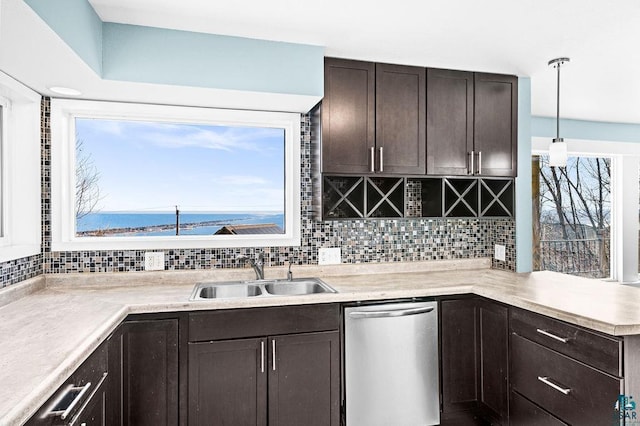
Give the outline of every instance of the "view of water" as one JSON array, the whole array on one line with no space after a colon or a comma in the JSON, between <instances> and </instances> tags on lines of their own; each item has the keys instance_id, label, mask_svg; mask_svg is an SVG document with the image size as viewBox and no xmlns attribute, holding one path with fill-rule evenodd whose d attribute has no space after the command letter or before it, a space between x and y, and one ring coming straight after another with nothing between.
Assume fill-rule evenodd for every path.
<instances>
[{"instance_id":1,"label":"view of water","mask_svg":"<svg viewBox=\"0 0 640 426\"><path fill-rule=\"evenodd\" d=\"M76 226L77 232L98 231L107 231L104 235L113 236L168 236L175 235L175 225L176 217L174 212L170 213L91 213L78 220ZM284 214L258 213L190 213L180 213L180 235L211 235L225 225L274 223L284 229ZM148 227L167 227L167 229L156 229L152 230L138 229L134 232L118 233L108 233L109 230L128 228L146 228Z\"/></svg>"}]
</instances>

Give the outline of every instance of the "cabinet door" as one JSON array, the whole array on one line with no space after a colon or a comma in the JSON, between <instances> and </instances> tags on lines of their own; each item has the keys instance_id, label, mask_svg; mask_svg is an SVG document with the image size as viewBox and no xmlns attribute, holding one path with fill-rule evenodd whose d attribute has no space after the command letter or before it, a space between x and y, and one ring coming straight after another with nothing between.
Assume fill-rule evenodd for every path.
<instances>
[{"instance_id":1,"label":"cabinet door","mask_svg":"<svg viewBox=\"0 0 640 426\"><path fill-rule=\"evenodd\" d=\"M122 408L123 424L140 426L145 425L154 426L178 424L178 384L179 368L178 345L178 319L166 319L164 320L134 321L125 323L123 327L122 356Z\"/></svg>"},{"instance_id":2,"label":"cabinet door","mask_svg":"<svg viewBox=\"0 0 640 426\"><path fill-rule=\"evenodd\" d=\"M427 69L427 173L437 175L466 175L470 173L470 154L473 149L473 73L460 71L437 69Z\"/></svg>"},{"instance_id":3,"label":"cabinet door","mask_svg":"<svg viewBox=\"0 0 640 426\"><path fill-rule=\"evenodd\" d=\"M476 174L487 176L517 176L517 76L477 73L474 76L474 150L482 156L477 161Z\"/></svg>"},{"instance_id":4,"label":"cabinet door","mask_svg":"<svg viewBox=\"0 0 640 426\"><path fill-rule=\"evenodd\" d=\"M270 350L269 375L269 424L281 426L289 425L294 426L302 425L339 426L339 390L340 366L339 332L331 332L313 333L272 337L268 342Z\"/></svg>"},{"instance_id":5,"label":"cabinet door","mask_svg":"<svg viewBox=\"0 0 640 426\"><path fill-rule=\"evenodd\" d=\"M376 125L376 151L377 160L376 171L386 173L411 174L422 174L426 173L425 164L425 154L426 138L425 134L426 82L425 68L385 64L376 64L376 113L375 117Z\"/></svg>"},{"instance_id":6,"label":"cabinet door","mask_svg":"<svg viewBox=\"0 0 640 426\"><path fill-rule=\"evenodd\" d=\"M478 394L478 378L477 374L478 346L477 300L472 298L441 301L440 316L441 325L440 330L441 339L442 411L446 413L472 409L477 406Z\"/></svg>"},{"instance_id":7,"label":"cabinet door","mask_svg":"<svg viewBox=\"0 0 640 426\"><path fill-rule=\"evenodd\" d=\"M239 340L221 341L189 344L189 425L266 425L267 415L267 390L266 339L243 339Z\"/></svg>"},{"instance_id":8,"label":"cabinet door","mask_svg":"<svg viewBox=\"0 0 640 426\"><path fill-rule=\"evenodd\" d=\"M479 365L480 395L479 399L485 412L485 416L490 417L493 424L507 424L509 392L508 385L508 368L509 362L508 355L508 309L504 306L484 300L478 300L478 307L480 338L480 361Z\"/></svg>"},{"instance_id":9,"label":"cabinet door","mask_svg":"<svg viewBox=\"0 0 640 426\"><path fill-rule=\"evenodd\" d=\"M368 173L372 168L370 150L374 148L375 137L375 68L373 63L338 59L326 58L324 71L325 89L322 110L322 171L329 173Z\"/></svg>"}]
</instances>

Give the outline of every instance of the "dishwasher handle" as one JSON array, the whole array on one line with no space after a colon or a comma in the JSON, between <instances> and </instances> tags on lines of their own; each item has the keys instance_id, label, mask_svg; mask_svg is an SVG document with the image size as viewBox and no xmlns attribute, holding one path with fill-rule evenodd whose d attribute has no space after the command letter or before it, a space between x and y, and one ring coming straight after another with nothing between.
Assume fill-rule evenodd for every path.
<instances>
[{"instance_id":1,"label":"dishwasher handle","mask_svg":"<svg viewBox=\"0 0 640 426\"><path fill-rule=\"evenodd\" d=\"M356 319L373 318L399 317L427 313L433 311L435 307L431 306L429 307L411 308L407 309L395 310L371 311L359 311L351 312L348 314L350 318Z\"/></svg>"}]
</instances>

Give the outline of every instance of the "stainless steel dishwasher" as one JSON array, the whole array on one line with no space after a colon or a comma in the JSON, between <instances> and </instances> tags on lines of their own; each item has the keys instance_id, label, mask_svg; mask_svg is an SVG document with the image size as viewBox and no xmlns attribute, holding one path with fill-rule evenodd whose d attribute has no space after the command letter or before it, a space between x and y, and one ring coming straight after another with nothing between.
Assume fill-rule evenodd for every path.
<instances>
[{"instance_id":1,"label":"stainless steel dishwasher","mask_svg":"<svg viewBox=\"0 0 640 426\"><path fill-rule=\"evenodd\" d=\"M346 426L386 426L391 425L414 426L436 425L440 424L439 405L438 339L437 303L432 301L364 305L345 307L344 313L345 331L345 350L344 357Z\"/></svg>"}]
</instances>

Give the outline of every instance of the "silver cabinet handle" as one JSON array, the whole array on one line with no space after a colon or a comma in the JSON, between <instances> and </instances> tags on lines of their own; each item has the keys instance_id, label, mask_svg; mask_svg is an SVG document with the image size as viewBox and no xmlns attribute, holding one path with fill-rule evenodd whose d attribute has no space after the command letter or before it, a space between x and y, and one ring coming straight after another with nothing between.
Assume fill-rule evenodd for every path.
<instances>
[{"instance_id":1,"label":"silver cabinet handle","mask_svg":"<svg viewBox=\"0 0 640 426\"><path fill-rule=\"evenodd\" d=\"M482 172L482 166L481 164L482 160L481 151L479 151L478 154L478 163L477 174L481 174Z\"/></svg>"},{"instance_id":2,"label":"silver cabinet handle","mask_svg":"<svg viewBox=\"0 0 640 426\"><path fill-rule=\"evenodd\" d=\"M474 166L474 159L475 155L474 151L471 151L469 154L469 165L468 174L473 176L475 167Z\"/></svg>"},{"instance_id":3,"label":"silver cabinet handle","mask_svg":"<svg viewBox=\"0 0 640 426\"><path fill-rule=\"evenodd\" d=\"M273 340L272 341L272 370L275 371L276 369L276 343L275 339Z\"/></svg>"},{"instance_id":4,"label":"silver cabinet handle","mask_svg":"<svg viewBox=\"0 0 640 426\"><path fill-rule=\"evenodd\" d=\"M372 147L370 149L370 170L372 173L375 172L375 149L376 148Z\"/></svg>"},{"instance_id":5,"label":"silver cabinet handle","mask_svg":"<svg viewBox=\"0 0 640 426\"><path fill-rule=\"evenodd\" d=\"M65 395L72 391L76 391L80 390L75 397L64 411L51 411L46 415L50 415L54 416L59 415L62 420L65 420L78 403L82 400L83 397L88 391L91 386L91 382L87 382L84 386L75 386L71 385L65 393Z\"/></svg>"},{"instance_id":6,"label":"silver cabinet handle","mask_svg":"<svg viewBox=\"0 0 640 426\"><path fill-rule=\"evenodd\" d=\"M542 329L535 329L538 333L563 343L567 343L571 339L567 338L564 338L553 334Z\"/></svg>"},{"instance_id":7,"label":"silver cabinet handle","mask_svg":"<svg viewBox=\"0 0 640 426\"><path fill-rule=\"evenodd\" d=\"M571 391L571 389L569 388L563 388L549 381L549 377L547 377L537 376L538 380L549 386L554 389L564 394L564 395L568 395Z\"/></svg>"},{"instance_id":8,"label":"silver cabinet handle","mask_svg":"<svg viewBox=\"0 0 640 426\"><path fill-rule=\"evenodd\" d=\"M263 341L261 341L261 368L261 373L264 373L265 369L264 370L265 355L265 351L264 353L265 347L265 342Z\"/></svg>"},{"instance_id":9,"label":"silver cabinet handle","mask_svg":"<svg viewBox=\"0 0 640 426\"><path fill-rule=\"evenodd\" d=\"M426 313L433 311L435 307L423 307L419 308L414 308L398 310L376 311L358 311L349 313L349 317L356 319L369 318L399 317L404 316Z\"/></svg>"},{"instance_id":10,"label":"silver cabinet handle","mask_svg":"<svg viewBox=\"0 0 640 426\"><path fill-rule=\"evenodd\" d=\"M383 151L383 147L380 147L379 150L380 161L379 159L380 166L379 171L382 172L383 172L384 168Z\"/></svg>"}]
</instances>

